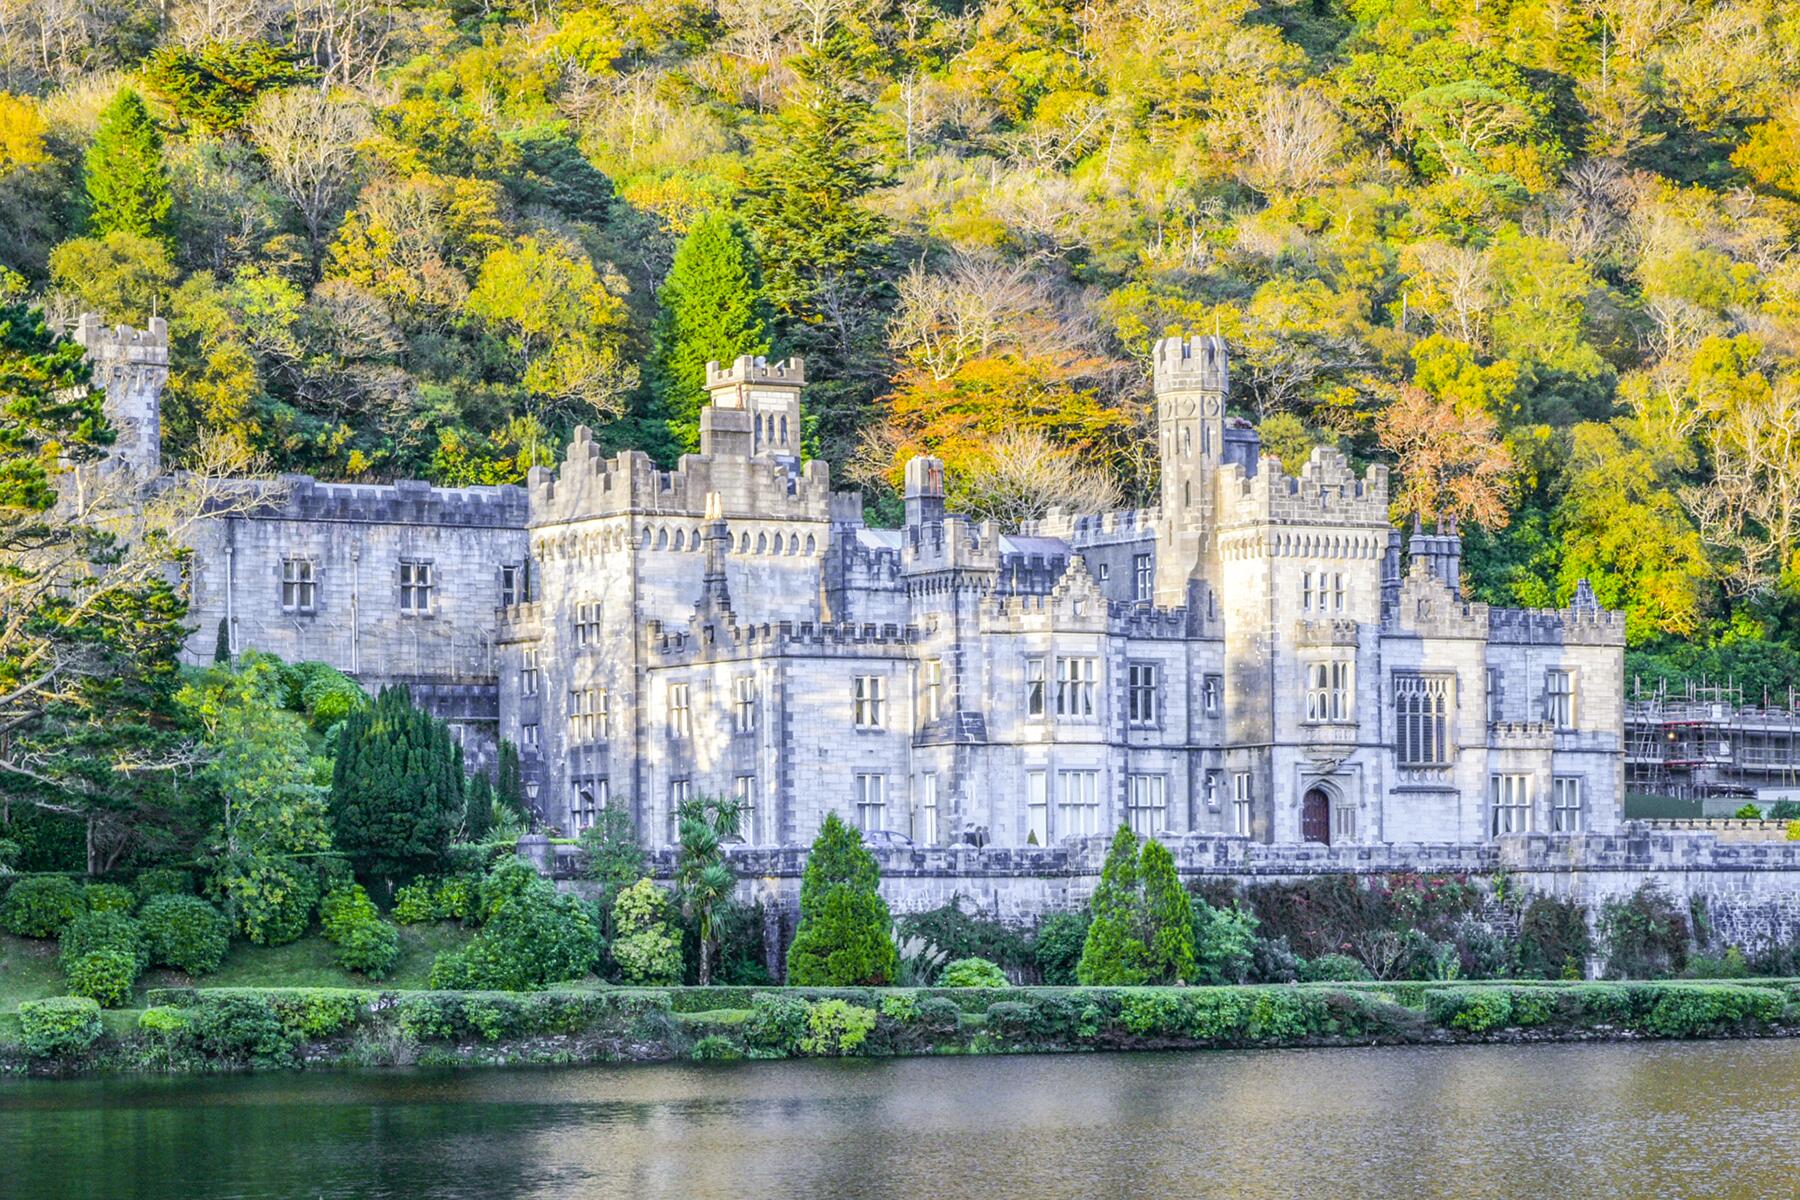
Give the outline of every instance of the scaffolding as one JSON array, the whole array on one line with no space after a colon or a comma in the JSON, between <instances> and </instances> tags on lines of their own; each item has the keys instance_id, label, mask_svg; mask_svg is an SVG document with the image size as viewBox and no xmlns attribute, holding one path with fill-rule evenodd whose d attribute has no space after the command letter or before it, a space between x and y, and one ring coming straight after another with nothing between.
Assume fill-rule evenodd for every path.
<instances>
[{"instance_id":1,"label":"scaffolding","mask_svg":"<svg viewBox=\"0 0 1800 1200\"><path fill-rule=\"evenodd\" d=\"M1664 680L1648 693L1634 677L1632 693L1625 706L1626 792L1691 800L1724 797L1754 798L1764 791L1800 788L1800 691L1790 687L1785 695L1764 693L1760 703L1747 703L1741 684L1689 680L1674 690Z\"/></svg>"}]
</instances>

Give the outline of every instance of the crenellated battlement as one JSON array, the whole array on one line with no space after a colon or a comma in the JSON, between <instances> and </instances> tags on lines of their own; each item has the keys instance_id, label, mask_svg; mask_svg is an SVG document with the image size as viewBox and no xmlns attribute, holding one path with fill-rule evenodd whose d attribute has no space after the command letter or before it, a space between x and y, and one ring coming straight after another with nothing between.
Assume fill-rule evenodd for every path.
<instances>
[{"instance_id":1,"label":"crenellated battlement","mask_svg":"<svg viewBox=\"0 0 1800 1200\"><path fill-rule=\"evenodd\" d=\"M1152 352L1154 390L1159 394L1171 391L1198 390L1221 393L1229 391L1228 351L1224 339L1216 335L1164 338L1155 343Z\"/></svg>"},{"instance_id":2,"label":"crenellated battlement","mask_svg":"<svg viewBox=\"0 0 1800 1200\"><path fill-rule=\"evenodd\" d=\"M1343 454L1334 448L1316 447L1300 475L1289 475L1274 456L1263 456L1254 475L1235 462L1223 465L1220 472L1221 528L1261 524L1357 525L1388 528L1389 472L1385 466L1374 465L1359 479Z\"/></svg>"},{"instance_id":3,"label":"crenellated battlement","mask_svg":"<svg viewBox=\"0 0 1800 1200\"><path fill-rule=\"evenodd\" d=\"M917 626L891 623L843 624L800 622L696 622L686 630L673 629L658 620L645 623L644 638L654 666L674 666L716 659L788 655L864 657L908 657L920 636Z\"/></svg>"},{"instance_id":4,"label":"crenellated battlement","mask_svg":"<svg viewBox=\"0 0 1800 1200\"><path fill-rule=\"evenodd\" d=\"M265 507L248 512L249 519L326 523L423 526L523 530L528 519L528 501L525 489L511 485L446 488L408 479L389 484L327 483L307 475L281 475L266 491L272 499Z\"/></svg>"},{"instance_id":5,"label":"crenellated battlement","mask_svg":"<svg viewBox=\"0 0 1800 1200\"><path fill-rule=\"evenodd\" d=\"M1139 540L1155 536L1159 514L1154 509L1127 509L1096 514L1073 512L1052 506L1040 520L1022 522L1019 529L1020 536L1063 539L1075 547Z\"/></svg>"},{"instance_id":6,"label":"crenellated battlement","mask_svg":"<svg viewBox=\"0 0 1800 1200\"><path fill-rule=\"evenodd\" d=\"M821 460L810 461L797 473L775 457L684 455L675 471L662 471L641 451L625 451L609 459L602 456L587 426L578 426L560 468L533 468L528 483L534 528L626 514L646 514L661 517L703 519L708 494L720 495L727 519L829 523L861 523L861 501L856 493L832 493L828 465Z\"/></svg>"},{"instance_id":7,"label":"crenellated battlement","mask_svg":"<svg viewBox=\"0 0 1800 1200\"><path fill-rule=\"evenodd\" d=\"M804 360L797 355L774 363L763 356L740 356L728 365L710 360L706 365L705 387L711 392L736 385L767 384L797 387L805 385Z\"/></svg>"}]
</instances>

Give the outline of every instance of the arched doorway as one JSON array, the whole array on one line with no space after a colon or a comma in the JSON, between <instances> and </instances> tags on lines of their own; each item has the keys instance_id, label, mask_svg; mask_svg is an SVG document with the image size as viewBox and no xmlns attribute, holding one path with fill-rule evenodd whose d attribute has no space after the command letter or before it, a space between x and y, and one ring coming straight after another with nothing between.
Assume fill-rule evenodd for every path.
<instances>
[{"instance_id":1,"label":"arched doorway","mask_svg":"<svg viewBox=\"0 0 1800 1200\"><path fill-rule=\"evenodd\" d=\"M1304 841L1325 844L1331 844L1330 796L1323 789L1314 787L1306 792L1303 799L1302 816L1302 836Z\"/></svg>"}]
</instances>

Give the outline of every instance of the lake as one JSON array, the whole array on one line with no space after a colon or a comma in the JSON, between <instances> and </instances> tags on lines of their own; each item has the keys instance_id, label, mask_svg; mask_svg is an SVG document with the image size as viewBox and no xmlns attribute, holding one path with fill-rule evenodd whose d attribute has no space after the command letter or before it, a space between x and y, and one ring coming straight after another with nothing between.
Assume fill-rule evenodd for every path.
<instances>
[{"instance_id":1,"label":"lake","mask_svg":"<svg viewBox=\"0 0 1800 1200\"><path fill-rule=\"evenodd\" d=\"M702 1200L712 1197L1257 1197L1383 1198L1787 1197L1800 1194L1800 1040L1003 1057L540 1069L404 1070L0 1083L0 1197L200 1200L277 1197L383 1198L632 1197Z\"/></svg>"}]
</instances>

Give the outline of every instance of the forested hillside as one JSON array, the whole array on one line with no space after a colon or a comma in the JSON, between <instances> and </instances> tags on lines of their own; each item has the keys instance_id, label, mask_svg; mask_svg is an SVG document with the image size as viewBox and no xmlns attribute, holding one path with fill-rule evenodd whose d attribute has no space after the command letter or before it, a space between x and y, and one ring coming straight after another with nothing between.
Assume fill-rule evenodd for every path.
<instances>
[{"instance_id":1,"label":"forested hillside","mask_svg":"<svg viewBox=\"0 0 1800 1200\"><path fill-rule=\"evenodd\" d=\"M164 448L178 462L210 439L276 467L336 477L503 483L555 458L576 423L668 462L693 444L703 362L750 351L807 357L810 449L893 511L891 487L908 453L938 452L965 507L1013 518L1052 502L1141 503L1155 486L1146 361L1165 332L1222 332L1232 347L1236 405L1290 467L1321 443L1400 468L1395 517L1461 517L1475 592L1494 603L1565 604L1579 577L1628 615L1636 668L1731 673L1755 689L1800 678L1800 401L1800 7L1775 0L866 0L486 4L357 0L5 0L0 5L0 298L137 323L164 314L174 342Z\"/></svg>"}]
</instances>

